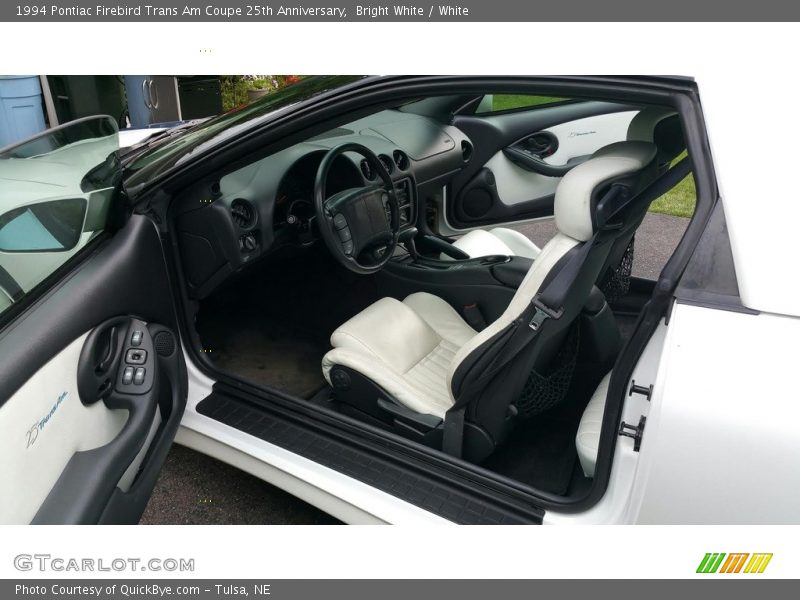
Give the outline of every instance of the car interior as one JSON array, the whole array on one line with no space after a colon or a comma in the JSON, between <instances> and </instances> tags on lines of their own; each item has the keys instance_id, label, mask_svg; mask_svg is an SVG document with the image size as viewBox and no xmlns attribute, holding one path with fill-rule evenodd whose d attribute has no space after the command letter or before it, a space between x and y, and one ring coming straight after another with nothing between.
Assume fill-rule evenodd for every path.
<instances>
[{"instance_id":1,"label":"car interior","mask_svg":"<svg viewBox=\"0 0 800 600\"><path fill-rule=\"evenodd\" d=\"M433 451L468 462L551 495L579 498L591 485L610 373L656 282L632 276L636 234L652 202L674 187L690 172L680 116L671 108L586 99L488 94L422 98L355 118L280 150L213 174L184 190L171 205L170 225L192 346L208 368L334 414L410 439Z\"/></svg>"}]
</instances>

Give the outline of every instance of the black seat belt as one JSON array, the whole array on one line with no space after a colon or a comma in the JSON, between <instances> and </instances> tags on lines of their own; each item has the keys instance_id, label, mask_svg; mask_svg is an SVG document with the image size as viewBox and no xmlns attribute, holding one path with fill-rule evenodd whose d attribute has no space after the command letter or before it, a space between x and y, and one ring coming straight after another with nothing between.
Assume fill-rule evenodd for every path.
<instances>
[{"instance_id":1,"label":"black seat belt","mask_svg":"<svg viewBox=\"0 0 800 600\"><path fill-rule=\"evenodd\" d=\"M611 229L611 220L636 201L649 204L676 186L691 170L691 161L687 156L637 194L625 197L621 186L613 185L598 203L597 232L588 240L581 247L558 272L541 293L536 294L524 312L509 325L504 333L506 340L499 348L495 357L479 374L462 382L461 389L467 389L468 393L460 393L461 400L445 414L442 451L460 458L463 447L463 432L466 408L472 398L482 391L483 387L497 374L537 336L547 319L560 319L567 298L600 233Z\"/></svg>"}]
</instances>

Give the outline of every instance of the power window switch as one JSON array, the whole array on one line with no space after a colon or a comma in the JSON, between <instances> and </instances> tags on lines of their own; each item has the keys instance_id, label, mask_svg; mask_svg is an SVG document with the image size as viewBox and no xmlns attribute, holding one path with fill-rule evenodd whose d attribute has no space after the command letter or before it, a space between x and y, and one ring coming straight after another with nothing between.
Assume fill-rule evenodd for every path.
<instances>
[{"instance_id":1,"label":"power window switch","mask_svg":"<svg viewBox=\"0 0 800 600\"><path fill-rule=\"evenodd\" d=\"M123 372L122 381L122 385L130 385L134 377L134 367L126 367Z\"/></svg>"},{"instance_id":2,"label":"power window switch","mask_svg":"<svg viewBox=\"0 0 800 600\"><path fill-rule=\"evenodd\" d=\"M141 330L137 330L132 333L131 340L131 346L137 347L141 345L143 337L143 333Z\"/></svg>"},{"instance_id":3,"label":"power window switch","mask_svg":"<svg viewBox=\"0 0 800 600\"><path fill-rule=\"evenodd\" d=\"M136 369L133 377L133 381L134 385L142 385L144 382L146 371L146 369L142 367Z\"/></svg>"}]
</instances>

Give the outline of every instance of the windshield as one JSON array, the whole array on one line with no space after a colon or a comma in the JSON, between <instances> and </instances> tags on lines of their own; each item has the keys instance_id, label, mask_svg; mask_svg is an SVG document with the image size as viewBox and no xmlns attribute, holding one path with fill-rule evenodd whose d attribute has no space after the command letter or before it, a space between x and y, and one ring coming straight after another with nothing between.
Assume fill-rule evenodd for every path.
<instances>
[{"instance_id":1,"label":"windshield","mask_svg":"<svg viewBox=\"0 0 800 600\"><path fill-rule=\"evenodd\" d=\"M178 135L159 140L148 150L140 154L126 166L126 172L133 173L132 184L142 183L153 176L175 166L221 141L253 126L279 111L313 96L361 79L361 76L318 76L304 79L297 83L272 93L248 105L243 105L214 118L208 120ZM146 172L146 178L142 176Z\"/></svg>"}]
</instances>

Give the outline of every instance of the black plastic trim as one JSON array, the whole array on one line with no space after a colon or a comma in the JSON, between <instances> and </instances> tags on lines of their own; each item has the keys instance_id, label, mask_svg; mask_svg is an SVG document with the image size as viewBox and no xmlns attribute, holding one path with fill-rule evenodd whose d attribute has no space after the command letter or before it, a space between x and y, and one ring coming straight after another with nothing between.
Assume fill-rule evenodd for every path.
<instances>
[{"instance_id":1,"label":"black plastic trim","mask_svg":"<svg viewBox=\"0 0 800 600\"><path fill-rule=\"evenodd\" d=\"M278 411L275 397L266 398L263 392L257 395L217 382L212 393L196 406L199 413L324 465L455 522L474 524L541 524L542 511L482 486L478 486L464 473L456 474L449 468L443 468L425 455L399 454L384 442L368 440L365 436L348 434L335 427L321 423L319 419L307 419L287 411Z\"/></svg>"},{"instance_id":2,"label":"black plastic trim","mask_svg":"<svg viewBox=\"0 0 800 600\"><path fill-rule=\"evenodd\" d=\"M571 170L580 163L576 162L568 163L564 165L552 165L547 163L537 156L528 154L517 145L513 145L504 149L503 152L507 158L524 169L541 174L546 176L558 178L565 176Z\"/></svg>"},{"instance_id":3,"label":"black plastic trim","mask_svg":"<svg viewBox=\"0 0 800 600\"><path fill-rule=\"evenodd\" d=\"M675 292L675 298L680 303L756 315L760 312L743 306L740 296L730 241L722 203L717 203L706 228L690 260Z\"/></svg>"},{"instance_id":4,"label":"black plastic trim","mask_svg":"<svg viewBox=\"0 0 800 600\"><path fill-rule=\"evenodd\" d=\"M0 265L0 290L7 294L10 299L14 302L17 302L23 298L24 292L17 282L14 279L7 270Z\"/></svg>"}]
</instances>

